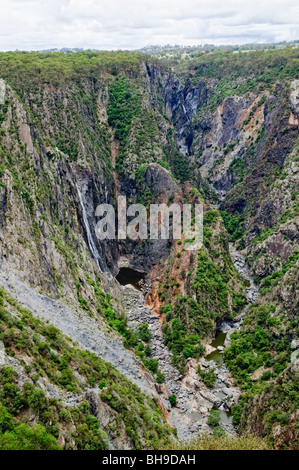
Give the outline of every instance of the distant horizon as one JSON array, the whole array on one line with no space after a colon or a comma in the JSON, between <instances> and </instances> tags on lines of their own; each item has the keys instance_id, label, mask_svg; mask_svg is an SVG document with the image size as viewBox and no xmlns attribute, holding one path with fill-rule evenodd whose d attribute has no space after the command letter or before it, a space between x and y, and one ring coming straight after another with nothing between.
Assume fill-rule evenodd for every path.
<instances>
[{"instance_id":1,"label":"distant horizon","mask_svg":"<svg viewBox=\"0 0 299 470\"><path fill-rule=\"evenodd\" d=\"M276 46L283 45L281 46L295 45L299 46L299 38L297 39L288 41L268 42L251 42L228 44L225 43L221 44L206 43L200 44L148 44L139 48L120 48L108 49L92 47L69 46L53 47L48 47L41 49L10 49L4 50L0 49L0 53L11 52L50 52L55 51L59 52L68 51L82 52L86 51L101 52L115 52L119 51L126 52L137 52L149 49L156 48L179 48L183 49L202 48L239 48L247 46L260 46L261 48L269 46Z\"/></svg>"}]
</instances>

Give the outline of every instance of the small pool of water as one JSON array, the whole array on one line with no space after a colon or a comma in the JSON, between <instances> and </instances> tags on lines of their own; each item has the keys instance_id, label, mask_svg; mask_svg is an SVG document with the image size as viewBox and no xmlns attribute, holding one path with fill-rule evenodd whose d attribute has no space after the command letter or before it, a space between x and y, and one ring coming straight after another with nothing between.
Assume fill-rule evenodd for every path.
<instances>
[{"instance_id":1,"label":"small pool of water","mask_svg":"<svg viewBox=\"0 0 299 470\"><path fill-rule=\"evenodd\" d=\"M211 342L211 346L217 348L218 346L222 346L223 347L224 345L227 333L220 331L216 333L215 339Z\"/></svg>"},{"instance_id":2,"label":"small pool of water","mask_svg":"<svg viewBox=\"0 0 299 470\"><path fill-rule=\"evenodd\" d=\"M220 412L220 417L221 419L220 424L223 425L232 425L232 420L233 418L232 413L224 410L220 410L216 408L215 409Z\"/></svg>"},{"instance_id":3,"label":"small pool of water","mask_svg":"<svg viewBox=\"0 0 299 470\"><path fill-rule=\"evenodd\" d=\"M141 284L145 277L145 273L137 271L133 269L124 267L120 269L119 273L117 274L116 278L119 283L124 286L129 284L135 287L136 289L141 290L142 286Z\"/></svg>"},{"instance_id":4,"label":"small pool of water","mask_svg":"<svg viewBox=\"0 0 299 470\"><path fill-rule=\"evenodd\" d=\"M216 350L206 356L205 359L208 361L213 361L220 365L224 363L223 353L217 350ZM219 346L224 346L224 344L226 337L226 333L219 331L220 332L216 333L215 339L211 342L211 346L215 348Z\"/></svg>"}]
</instances>

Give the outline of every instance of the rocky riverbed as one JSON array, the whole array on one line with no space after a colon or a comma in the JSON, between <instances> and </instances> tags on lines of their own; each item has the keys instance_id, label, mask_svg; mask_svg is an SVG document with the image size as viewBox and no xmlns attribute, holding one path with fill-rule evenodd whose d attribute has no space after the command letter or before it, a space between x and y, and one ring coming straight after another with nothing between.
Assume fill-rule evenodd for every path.
<instances>
[{"instance_id":1,"label":"rocky riverbed","mask_svg":"<svg viewBox=\"0 0 299 470\"><path fill-rule=\"evenodd\" d=\"M247 282L246 295L247 300L247 304L237 317L235 318L233 322L225 322L220 326L220 330L227 334L224 343L225 348L229 346L231 342L230 338L233 332L241 327L243 320L248 309L250 304L254 302L257 298L259 291L258 286L254 282L252 277L250 274L248 266L245 260L245 254L237 250L230 244L230 254L236 269Z\"/></svg>"},{"instance_id":2,"label":"rocky riverbed","mask_svg":"<svg viewBox=\"0 0 299 470\"><path fill-rule=\"evenodd\" d=\"M240 392L238 388L233 385L233 379L223 360L213 360L213 352L217 352L220 357L223 353L223 349L230 344L230 337L233 332L240 327L249 304L255 300L258 294L258 288L254 283L245 261L245 255L230 246L230 251L235 267L248 283L246 295L248 304L233 322L224 322L216 333L223 336L218 346L214 347L212 342L206 349L207 355L199 361L192 359L187 362L186 373L183 377L172 364L171 353L164 343L159 315L154 315L151 308L145 305L145 293L130 284L123 286L126 311L130 327L135 329L145 321L152 335L150 346L152 350L152 357L158 360L160 370L165 376L165 384L155 386L169 415L168 420L171 425L177 428L179 438L187 440L202 432L212 432L208 424L208 417L211 409L218 409L221 413L221 425L227 433L234 435L235 431L230 414L231 407L237 403ZM203 370L212 369L218 378L211 389L207 388L197 373L199 363ZM171 407L167 397L174 393L177 397L177 407Z\"/></svg>"},{"instance_id":3,"label":"rocky riverbed","mask_svg":"<svg viewBox=\"0 0 299 470\"><path fill-rule=\"evenodd\" d=\"M169 415L168 420L171 425L177 428L179 439L187 440L202 432L211 432L208 422L209 411L214 407L223 411L222 427L230 434L234 433L234 429L225 412L229 410L232 405L236 403L239 395L238 389L234 387L232 378L225 366L219 367L214 363L201 359L200 363L202 368L214 370L218 378L212 389L207 388L197 373L198 361L190 359L187 364L186 373L183 377L172 364L171 353L164 343L159 316L153 314L151 308L145 305L144 293L127 284L124 288L126 311L130 327L135 329L145 321L152 335L150 346L152 350L152 357L159 361L159 368L165 376L165 384L156 386L157 390ZM177 398L177 403L176 407L171 407L168 398L170 394L175 394Z\"/></svg>"}]
</instances>

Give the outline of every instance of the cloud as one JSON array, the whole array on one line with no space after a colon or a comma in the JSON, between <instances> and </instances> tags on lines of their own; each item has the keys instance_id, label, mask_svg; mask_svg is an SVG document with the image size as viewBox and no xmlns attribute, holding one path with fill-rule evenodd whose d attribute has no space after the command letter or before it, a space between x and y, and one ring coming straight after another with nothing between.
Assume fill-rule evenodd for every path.
<instances>
[{"instance_id":1,"label":"cloud","mask_svg":"<svg viewBox=\"0 0 299 470\"><path fill-rule=\"evenodd\" d=\"M208 43L221 44L234 44L248 42L267 42L299 39L299 6L297 0L242 0L189 0L185 2L180 0L52 0L0 0L0 50L12 50L16 49L35 50L56 47L78 47L104 49L135 49L151 44L173 44L192 45Z\"/></svg>"}]
</instances>

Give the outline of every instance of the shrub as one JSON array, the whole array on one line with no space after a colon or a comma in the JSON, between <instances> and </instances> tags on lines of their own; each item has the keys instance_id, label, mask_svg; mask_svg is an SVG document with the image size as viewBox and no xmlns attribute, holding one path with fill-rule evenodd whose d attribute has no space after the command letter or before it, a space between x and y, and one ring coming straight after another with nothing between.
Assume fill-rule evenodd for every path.
<instances>
[{"instance_id":1,"label":"shrub","mask_svg":"<svg viewBox=\"0 0 299 470\"><path fill-rule=\"evenodd\" d=\"M211 369L207 370L208 371L201 370L200 365L198 368L198 373L202 378L204 383L208 388L212 388L217 379L217 376L215 372Z\"/></svg>"},{"instance_id":2,"label":"shrub","mask_svg":"<svg viewBox=\"0 0 299 470\"><path fill-rule=\"evenodd\" d=\"M208 421L208 425L212 427L216 427L219 426L221 420L220 411L218 410L212 409L209 414Z\"/></svg>"},{"instance_id":3,"label":"shrub","mask_svg":"<svg viewBox=\"0 0 299 470\"><path fill-rule=\"evenodd\" d=\"M175 394L173 394L169 396L169 400L172 406L176 406L177 402L177 398Z\"/></svg>"},{"instance_id":4,"label":"shrub","mask_svg":"<svg viewBox=\"0 0 299 470\"><path fill-rule=\"evenodd\" d=\"M149 332L148 324L144 322L143 324L139 326L138 331L138 335L141 340L145 342L149 342L152 337L152 335L150 331Z\"/></svg>"},{"instance_id":5,"label":"shrub","mask_svg":"<svg viewBox=\"0 0 299 470\"><path fill-rule=\"evenodd\" d=\"M45 428L40 425L36 425L31 427L26 424L20 424L13 429L4 433L5 434L0 435L0 450L56 450L58 449L55 438L51 434L47 433Z\"/></svg>"},{"instance_id":6,"label":"shrub","mask_svg":"<svg viewBox=\"0 0 299 470\"><path fill-rule=\"evenodd\" d=\"M150 359L146 362L146 365L149 370L153 372L157 372L158 370L158 365L159 367L158 360L152 358Z\"/></svg>"}]
</instances>

